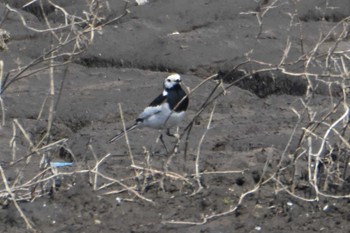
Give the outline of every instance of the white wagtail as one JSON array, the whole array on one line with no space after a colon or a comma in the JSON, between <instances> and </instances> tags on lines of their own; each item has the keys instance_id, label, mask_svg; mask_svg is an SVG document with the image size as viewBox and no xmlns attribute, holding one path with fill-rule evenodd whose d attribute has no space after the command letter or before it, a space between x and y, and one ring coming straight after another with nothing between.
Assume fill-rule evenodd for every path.
<instances>
[{"instance_id":1,"label":"white wagtail","mask_svg":"<svg viewBox=\"0 0 350 233\"><path fill-rule=\"evenodd\" d=\"M189 103L189 97L183 98L187 95L181 86L181 79L180 75L175 73L176 74L172 74L165 79L163 92L150 103L138 117L133 125L126 128L126 132L131 131L137 128L141 128L146 127L157 129L167 129L166 134L170 136L175 136L170 133L169 129L172 127L178 126L184 117ZM115 141L121 138L125 133L124 131L111 138L109 142ZM160 139L164 145L162 138L162 134L160 135Z\"/></svg>"}]
</instances>

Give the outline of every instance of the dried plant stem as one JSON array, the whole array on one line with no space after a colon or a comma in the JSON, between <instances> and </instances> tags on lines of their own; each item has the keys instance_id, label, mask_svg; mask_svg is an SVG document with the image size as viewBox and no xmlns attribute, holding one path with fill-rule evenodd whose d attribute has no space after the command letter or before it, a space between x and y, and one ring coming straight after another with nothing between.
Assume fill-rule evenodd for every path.
<instances>
[{"instance_id":1,"label":"dried plant stem","mask_svg":"<svg viewBox=\"0 0 350 233\"><path fill-rule=\"evenodd\" d=\"M22 126L18 121L19 120L15 119L13 121L16 126L20 129L21 133L22 133L29 144L31 151L35 153L39 153L37 149L34 145L32 141L27 133ZM32 156L28 156L27 159L27 163L31 162L30 161L30 157Z\"/></svg>"},{"instance_id":2,"label":"dried plant stem","mask_svg":"<svg viewBox=\"0 0 350 233\"><path fill-rule=\"evenodd\" d=\"M200 179L201 179L201 176L199 170L199 163L201 151L201 147L203 143L207 133L210 129L212 120L216 105L216 102L214 102L214 105L209 118L207 126L198 144L196 157L195 164L195 177L197 181L198 187L197 191L196 191L192 194L194 195L199 192L203 189Z\"/></svg>"},{"instance_id":3,"label":"dried plant stem","mask_svg":"<svg viewBox=\"0 0 350 233\"><path fill-rule=\"evenodd\" d=\"M42 116L44 112L45 107L48 99L48 97L47 95L44 99L42 105L41 103L41 107L37 117L37 120L39 120Z\"/></svg>"},{"instance_id":4,"label":"dried plant stem","mask_svg":"<svg viewBox=\"0 0 350 233\"><path fill-rule=\"evenodd\" d=\"M4 105L5 107L3 99L0 94L0 106L1 104L0 108L1 106L2 117L1 122L1 126L5 126L5 109Z\"/></svg>"},{"instance_id":5,"label":"dried plant stem","mask_svg":"<svg viewBox=\"0 0 350 233\"><path fill-rule=\"evenodd\" d=\"M67 25L59 26L54 28L50 27L46 29L39 29L29 26L26 21L23 15L18 11L16 9L12 8L8 5L6 5L6 8L11 12L15 12L20 18L22 22L22 25L28 29L32 31L41 33L46 32L57 31L65 29L70 27L73 25ZM74 23L78 25L80 23Z\"/></svg>"},{"instance_id":6,"label":"dried plant stem","mask_svg":"<svg viewBox=\"0 0 350 233\"><path fill-rule=\"evenodd\" d=\"M55 7L56 10L61 11L65 18L65 24L53 28L46 16L47 15L43 14L47 28L36 28L29 26L25 18L21 12L11 7L7 3L6 8L5 17L0 23L3 23L9 12L14 12L19 16L24 27L34 32L43 34L46 33L50 33L55 40L56 44L46 52L26 65L13 70L10 70L6 76L1 92L2 93L13 83L19 80L30 76L43 70L47 70L50 65L45 62L52 60L52 66L60 66L71 63L73 57L85 51L87 47L92 41L94 38L94 34L96 30L100 30L105 26L119 20L130 13L126 3L124 10L119 16L107 21L99 17L99 8L94 8L90 6L96 1L91 1L88 13L85 18L70 14L63 8L49 1L51 5ZM64 57L64 61L57 62L59 61L55 58L61 58ZM71 45L68 51L64 49ZM90 36L85 36L85 34L90 34ZM53 55L54 51L57 55ZM41 64L42 66L38 68Z\"/></svg>"},{"instance_id":7,"label":"dried plant stem","mask_svg":"<svg viewBox=\"0 0 350 233\"><path fill-rule=\"evenodd\" d=\"M99 165L102 161L108 157L109 157L110 154L107 154L103 159L102 158L100 162L98 159L96 153L95 153L93 148L91 144L89 144L88 147L92 154L95 160L96 164L94 169L96 172L94 177L93 186L93 190L97 190L98 176L99 169Z\"/></svg>"},{"instance_id":8,"label":"dried plant stem","mask_svg":"<svg viewBox=\"0 0 350 233\"><path fill-rule=\"evenodd\" d=\"M120 115L123 127L123 131L125 132L124 137L125 135L125 139L128 149L128 151L132 166L136 165L135 164L134 158L133 155L129 141L128 134L126 128L126 126L123 113L121 104L119 103L118 103ZM137 176L139 175L136 169L135 171L135 175Z\"/></svg>"},{"instance_id":9,"label":"dried plant stem","mask_svg":"<svg viewBox=\"0 0 350 233\"><path fill-rule=\"evenodd\" d=\"M210 175L225 174L244 174L245 172L249 170L250 169L243 169L245 170L231 171L216 171L208 172L210 171L204 172L200 172L197 174L202 175ZM196 174L191 174L194 176L196 176Z\"/></svg>"},{"instance_id":10,"label":"dried plant stem","mask_svg":"<svg viewBox=\"0 0 350 233\"><path fill-rule=\"evenodd\" d=\"M216 214L206 215L208 216L203 217L202 221L197 222L185 221L178 221L176 220L164 221L161 223L166 224L186 225L203 225L207 223L210 220L224 216L226 216L233 213L240 207L246 196L250 195L250 194L254 193L259 190L260 186L259 184L252 189L240 195L240 197L237 204L232 208L229 209L229 210Z\"/></svg>"},{"instance_id":11,"label":"dried plant stem","mask_svg":"<svg viewBox=\"0 0 350 233\"><path fill-rule=\"evenodd\" d=\"M163 221L164 224L168 224L189 225L203 225L207 223L208 221L213 219L231 214L235 212L241 205L245 198L245 197L258 191L263 183L265 182L263 180L265 176L267 169L272 157L272 153L270 153L267 158L259 181L252 189L240 195L240 196L236 205L228 210L217 214L216 213L209 215L203 217L202 221L197 222L183 221L172 220L168 221ZM268 180L272 179L270 177Z\"/></svg>"},{"instance_id":12,"label":"dried plant stem","mask_svg":"<svg viewBox=\"0 0 350 233\"><path fill-rule=\"evenodd\" d=\"M54 111L55 103L54 99L55 93L54 71L54 68L53 63L54 59L50 59L49 76L50 83L49 94L49 101L50 99L48 116L47 129L47 133L48 141L49 143L51 132L51 128L53 123L54 115ZM53 58L54 55L54 52L50 54ZM53 48L54 46L52 45L51 47Z\"/></svg>"},{"instance_id":13,"label":"dried plant stem","mask_svg":"<svg viewBox=\"0 0 350 233\"><path fill-rule=\"evenodd\" d=\"M12 122L12 129L13 135L10 141L10 146L12 149L12 162L13 164L16 160L16 151L17 149L16 144L17 130L16 130L17 128L14 122Z\"/></svg>"},{"instance_id":14,"label":"dried plant stem","mask_svg":"<svg viewBox=\"0 0 350 233\"><path fill-rule=\"evenodd\" d=\"M1 114L2 112L1 117L1 126L5 126L5 111L4 102L2 96L2 91L3 75L3 71L4 65L3 60L0 60L0 100Z\"/></svg>"},{"instance_id":15,"label":"dried plant stem","mask_svg":"<svg viewBox=\"0 0 350 233\"><path fill-rule=\"evenodd\" d=\"M190 183L189 179L188 179L181 175L174 172L166 172L152 168L147 168L136 165L132 165L132 167L136 169L150 172L154 174L158 173L159 174L163 175L176 180L180 180L184 181L188 183Z\"/></svg>"},{"instance_id":16,"label":"dried plant stem","mask_svg":"<svg viewBox=\"0 0 350 233\"><path fill-rule=\"evenodd\" d=\"M7 179L5 175L4 171L1 165L0 166L0 171L3 182L5 186L6 190L11 197L11 199L17 210L22 218L25 222L28 230L33 231L35 231L34 227L33 229L33 225L31 222L26 216L18 204L16 200L16 196L15 195L11 190L8 184Z\"/></svg>"},{"instance_id":17,"label":"dried plant stem","mask_svg":"<svg viewBox=\"0 0 350 233\"><path fill-rule=\"evenodd\" d=\"M66 148L67 150L68 152L69 150L73 157L74 156L70 149L65 147L65 145L64 145L67 141L69 139L64 138L44 146L40 147L42 148L37 148L28 154L16 160L11 163L11 166L13 166L36 153L38 154L42 153L46 151L49 151L55 148L60 147ZM10 143L13 145L15 144L15 138L12 138ZM16 127L16 126L13 122L14 127ZM15 135L14 137L16 137ZM76 159L75 160L76 162Z\"/></svg>"},{"instance_id":18,"label":"dried plant stem","mask_svg":"<svg viewBox=\"0 0 350 233\"><path fill-rule=\"evenodd\" d=\"M105 179L116 183L121 186L129 192L133 194L139 198L145 201L152 203L155 203L152 200L145 197L138 192L133 189L135 188L132 188L126 185L119 180L109 177L99 172L93 171L91 172L96 173L100 176Z\"/></svg>"}]
</instances>

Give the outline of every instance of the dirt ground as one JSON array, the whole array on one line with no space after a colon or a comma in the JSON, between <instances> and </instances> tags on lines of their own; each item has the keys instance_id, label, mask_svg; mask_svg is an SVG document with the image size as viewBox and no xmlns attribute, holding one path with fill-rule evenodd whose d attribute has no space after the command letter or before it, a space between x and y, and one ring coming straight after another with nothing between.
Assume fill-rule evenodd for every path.
<instances>
[{"instance_id":1,"label":"dirt ground","mask_svg":"<svg viewBox=\"0 0 350 233\"><path fill-rule=\"evenodd\" d=\"M53 76L55 95L50 97L50 70L46 69L15 80L1 94L5 109L5 125L0 128L0 163L10 187L22 187L11 192L35 232L200 232L204 233L253 232L283 233L290 232L350 232L349 198L332 198L316 194L303 174L293 189L290 164L308 120L298 118L306 101L307 83L301 77L284 75L278 72L260 73L234 83L243 74L230 71L239 64L243 64L240 68L253 72L267 64L280 64L288 41L292 44L285 62L292 62L304 52L312 50L318 40L342 20L350 15L349 1L282 1L196 0L150 0L146 5L129 5L129 14L95 32L92 44L86 45L86 50L66 64L54 68ZM135 130L129 134L129 147L124 138L112 144L106 142L123 128L119 106L120 102L126 124L131 124L140 111L161 91L164 78L172 72L180 73L187 91L192 90L207 77L219 73L224 82L215 89L218 82L212 79L190 93L190 105L186 118L180 128L180 133L185 132L187 124L194 123L187 140L184 133L175 155L169 154L157 140L160 132L150 129ZM21 19L14 10L6 14L6 4L20 13L29 26L41 29L47 24L37 7L21 8L27 1L0 1L0 28L10 33L6 43L7 49L0 50L0 58L4 63L4 76L14 77L20 66L25 66L50 49L54 36L49 33L36 32L24 27ZM0 186L0 232L26 232L31 231L7 193L3 175ZM326 110L341 93L335 84L331 98L327 87L320 83L313 94L312 105L316 112ZM123 13L126 1L101 1L103 13L111 19ZM55 1L70 14L83 16L88 1ZM47 19L53 27L64 23L64 17L51 6L46 9ZM72 166L61 167L43 172L42 158L58 161L74 162ZM350 179L347 173L341 186L334 186L329 195L348 195L350 191ZM41 141L47 131L50 103L51 99L55 103L53 123L49 139ZM276 172L280 163L287 166L276 181L269 176ZM213 90L216 98L196 117ZM165 137L167 147L171 149L177 144L175 138ZM257 12L264 10L266 6L273 6L260 17L263 26L259 27ZM300 63L292 63L289 68L297 73L301 68ZM68 59L59 56L54 62L63 63ZM57 146L36 150L57 141ZM339 42L343 49L349 51L349 44ZM34 181L54 175L38 185ZM260 63L243 63L248 57ZM327 43L323 43L318 50L327 51ZM321 68L315 65L311 68L316 71ZM100 162L96 171L96 161Z\"/></svg>"}]
</instances>

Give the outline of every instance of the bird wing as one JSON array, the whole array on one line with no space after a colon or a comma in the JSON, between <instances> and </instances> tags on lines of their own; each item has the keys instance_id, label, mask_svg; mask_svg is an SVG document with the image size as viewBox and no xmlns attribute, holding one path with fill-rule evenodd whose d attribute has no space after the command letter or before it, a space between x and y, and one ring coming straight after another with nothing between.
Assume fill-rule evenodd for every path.
<instances>
[{"instance_id":1,"label":"bird wing","mask_svg":"<svg viewBox=\"0 0 350 233\"><path fill-rule=\"evenodd\" d=\"M161 94L154 99L149 105L150 108L151 106L154 107L158 106L165 102L167 99L167 95L163 95L165 94L163 93Z\"/></svg>"},{"instance_id":2,"label":"bird wing","mask_svg":"<svg viewBox=\"0 0 350 233\"><path fill-rule=\"evenodd\" d=\"M160 113L162 109L162 106L158 105L160 106L150 106L145 108L143 112L139 115L136 121L137 122L144 122L142 121L152 116Z\"/></svg>"},{"instance_id":3,"label":"bird wing","mask_svg":"<svg viewBox=\"0 0 350 233\"><path fill-rule=\"evenodd\" d=\"M160 113L162 108L162 104L167 100L167 96L162 94L161 94L155 98L149 105L149 106L145 108L143 112L139 115L136 121L138 122L142 121L141 122L145 119L149 118L150 116L155 115Z\"/></svg>"}]
</instances>

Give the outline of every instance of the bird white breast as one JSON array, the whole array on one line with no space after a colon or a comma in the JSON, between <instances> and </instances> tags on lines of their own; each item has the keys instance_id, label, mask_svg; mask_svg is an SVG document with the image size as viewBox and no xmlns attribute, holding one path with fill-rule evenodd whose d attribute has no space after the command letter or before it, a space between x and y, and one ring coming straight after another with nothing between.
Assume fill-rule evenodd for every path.
<instances>
[{"instance_id":1,"label":"bird white breast","mask_svg":"<svg viewBox=\"0 0 350 233\"><path fill-rule=\"evenodd\" d=\"M153 107L148 107L140 114L139 118L143 119L143 122L139 125L142 127L149 127L159 129L166 128L170 128L176 126L181 122L185 115L185 112L172 112L169 107L168 103L163 103L162 105Z\"/></svg>"}]
</instances>

